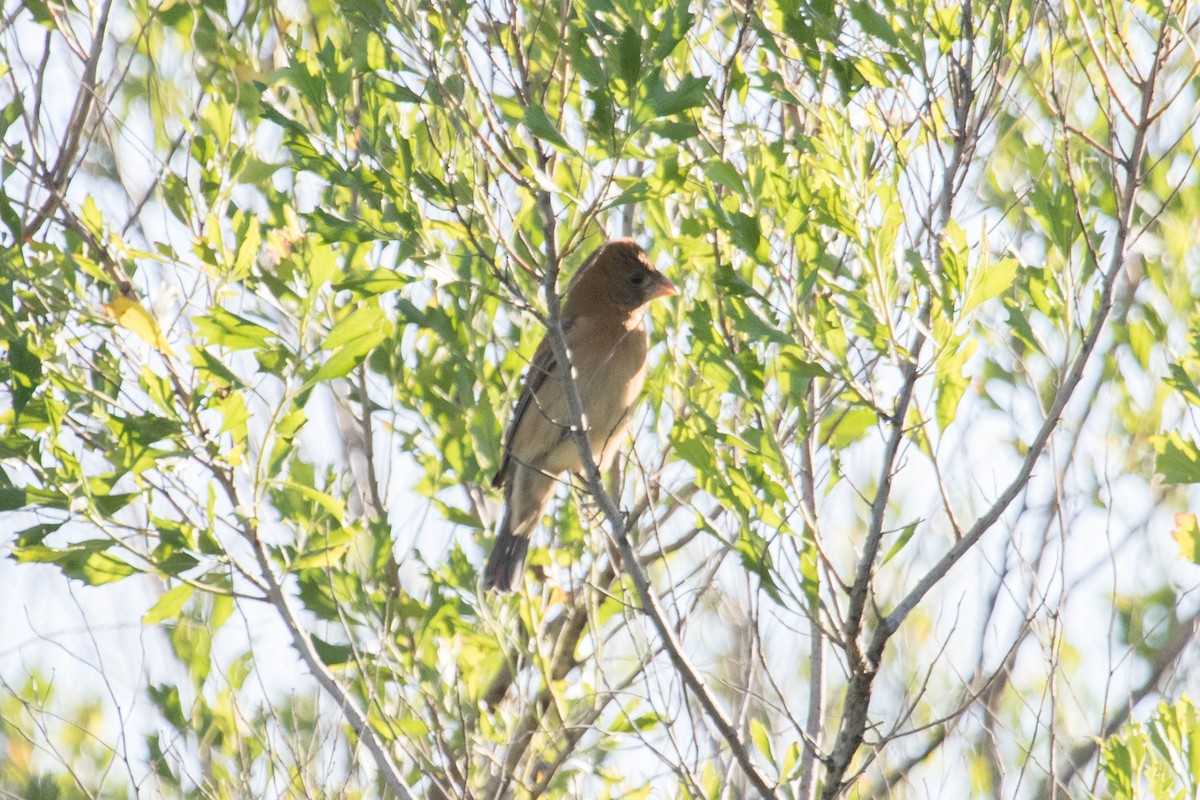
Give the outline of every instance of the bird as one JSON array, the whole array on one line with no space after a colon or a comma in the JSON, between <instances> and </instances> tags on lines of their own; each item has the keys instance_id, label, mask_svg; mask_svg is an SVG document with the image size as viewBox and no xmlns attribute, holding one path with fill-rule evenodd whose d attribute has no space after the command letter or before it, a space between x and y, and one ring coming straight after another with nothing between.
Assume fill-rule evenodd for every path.
<instances>
[{"instance_id":1,"label":"bird","mask_svg":"<svg viewBox=\"0 0 1200 800\"><path fill-rule=\"evenodd\" d=\"M604 470L617 452L617 442L627 426L644 384L649 338L642 311L653 299L678 295L677 286L655 268L636 241L627 238L608 241L591 254L568 285L560 316L563 333L583 409L588 440L599 467ZM572 423L558 366L546 336L535 351L506 432L501 463L492 485L504 490L505 510L483 576L484 588L502 595L512 592L520 581L530 538L563 473L582 473L583 467L576 441L569 435Z\"/></svg>"}]
</instances>

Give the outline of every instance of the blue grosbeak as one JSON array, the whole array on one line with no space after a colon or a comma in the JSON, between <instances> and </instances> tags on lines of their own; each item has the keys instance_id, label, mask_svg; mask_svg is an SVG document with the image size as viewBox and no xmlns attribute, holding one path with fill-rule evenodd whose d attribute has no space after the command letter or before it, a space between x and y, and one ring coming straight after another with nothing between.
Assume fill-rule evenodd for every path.
<instances>
[{"instance_id":1,"label":"blue grosbeak","mask_svg":"<svg viewBox=\"0 0 1200 800\"><path fill-rule=\"evenodd\" d=\"M562 309L562 328L583 407L589 443L602 470L615 455L617 441L627 426L644 382L649 342L641 308L657 297L678 295L678 289L650 263L642 249L632 239L611 240L591 255L571 282ZM560 373L547 338L543 340L535 352L506 434L503 459L492 485L504 489L506 507L500 529L484 573L484 588L503 593L511 592L520 579L531 535L563 472L582 472L578 448L568 433L572 424Z\"/></svg>"}]
</instances>

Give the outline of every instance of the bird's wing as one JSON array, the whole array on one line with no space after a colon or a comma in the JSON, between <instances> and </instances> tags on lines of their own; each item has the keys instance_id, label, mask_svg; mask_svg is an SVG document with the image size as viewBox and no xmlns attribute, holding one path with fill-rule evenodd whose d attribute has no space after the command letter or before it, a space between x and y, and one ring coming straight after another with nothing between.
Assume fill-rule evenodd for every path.
<instances>
[{"instance_id":1,"label":"bird's wing","mask_svg":"<svg viewBox=\"0 0 1200 800\"><path fill-rule=\"evenodd\" d=\"M508 479L513 460L513 445L523 421L533 404L534 398L548 378L557 375L557 366L548 337L543 339L535 352L526 375L522 392L515 407L505 435L502 462L492 482L493 486L497 488L503 487ZM563 321L562 329L565 336L576 320L572 318Z\"/></svg>"}]
</instances>

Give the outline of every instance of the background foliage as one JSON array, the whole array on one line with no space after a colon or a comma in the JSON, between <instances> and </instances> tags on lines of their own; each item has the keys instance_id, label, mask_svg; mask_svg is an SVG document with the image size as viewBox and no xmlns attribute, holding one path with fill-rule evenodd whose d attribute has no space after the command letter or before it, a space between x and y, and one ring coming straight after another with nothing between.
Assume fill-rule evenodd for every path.
<instances>
[{"instance_id":1,"label":"background foliage","mask_svg":"<svg viewBox=\"0 0 1200 800\"><path fill-rule=\"evenodd\" d=\"M636 0L308 3L34 2L6 6L1 28L3 187L0 191L0 496L13 617L0 659L0 787L13 797L898 797L1192 797L1198 779L1195 708L1181 693L1195 670L1197 527L1190 485L1198 482L1200 183L1197 170L1200 9L1190 2L658 3ZM545 290L608 237L634 235L683 292L652 310L654 346L645 402L614 474L574 481L536 545L524 590L513 598L484 597L476 584L500 500L489 487L505 419L534 346L557 323ZM82 619L82 632L45 630L35 616Z\"/></svg>"}]
</instances>

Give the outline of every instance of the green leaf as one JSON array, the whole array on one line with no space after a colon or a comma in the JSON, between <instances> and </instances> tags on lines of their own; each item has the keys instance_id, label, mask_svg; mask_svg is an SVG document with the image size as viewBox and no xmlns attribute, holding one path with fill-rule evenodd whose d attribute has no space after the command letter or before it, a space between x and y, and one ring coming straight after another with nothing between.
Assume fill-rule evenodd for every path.
<instances>
[{"instance_id":1,"label":"green leaf","mask_svg":"<svg viewBox=\"0 0 1200 800\"><path fill-rule=\"evenodd\" d=\"M963 315L968 314L977 307L1007 290L1012 288L1017 272L1018 264L1015 258L1004 258L988 266L977 273L966 295L963 308Z\"/></svg>"},{"instance_id":2,"label":"green leaf","mask_svg":"<svg viewBox=\"0 0 1200 800\"><path fill-rule=\"evenodd\" d=\"M731 299L728 305L728 312L733 324L734 329L748 342L769 342L786 346L794 344L792 338L757 314L748 304L739 299Z\"/></svg>"},{"instance_id":3,"label":"green leaf","mask_svg":"<svg viewBox=\"0 0 1200 800\"><path fill-rule=\"evenodd\" d=\"M380 94L390 100L396 102L410 103L419 105L423 102L422 97L408 87L401 83L392 80L384 79L379 82L376 87Z\"/></svg>"},{"instance_id":4,"label":"green leaf","mask_svg":"<svg viewBox=\"0 0 1200 800\"><path fill-rule=\"evenodd\" d=\"M286 164L277 164L263 161L253 157L248 157L242 164L235 177L238 183L256 187L265 183L279 170Z\"/></svg>"},{"instance_id":5,"label":"green leaf","mask_svg":"<svg viewBox=\"0 0 1200 800\"><path fill-rule=\"evenodd\" d=\"M248 223L236 256L232 280L239 280L249 274L257 259L262 242L259 220L255 217L251 217Z\"/></svg>"},{"instance_id":6,"label":"green leaf","mask_svg":"<svg viewBox=\"0 0 1200 800\"><path fill-rule=\"evenodd\" d=\"M875 9L874 4L861 1L853 2L849 6L851 16L859 25L865 33L884 42L893 47L899 47L900 43L899 38L889 21Z\"/></svg>"},{"instance_id":7,"label":"green leaf","mask_svg":"<svg viewBox=\"0 0 1200 800\"><path fill-rule=\"evenodd\" d=\"M1144 322L1135 320L1128 323L1126 329L1130 349L1138 363L1144 370L1148 370L1152 351L1157 344L1162 341L1161 337L1156 337L1148 325Z\"/></svg>"},{"instance_id":8,"label":"green leaf","mask_svg":"<svg viewBox=\"0 0 1200 800\"><path fill-rule=\"evenodd\" d=\"M1027 310L1016 300L1005 297L1004 304L1008 312L1007 323L1007 328L1009 335L1026 346L1031 351L1035 353L1044 353L1044 349L1030 323Z\"/></svg>"},{"instance_id":9,"label":"green leaf","mask_svg":"<svg viewBox=\"0 0 1200 800\"><path fill-rule=\"evenodd\" d=\"M831 446L835 449L840 450L861 439L876 424L877 420L875 412L869 408L859 406L843 411L830 412L821 423L821 438L828 438Z\"/></svg>"},{"instance_id":10,"label":"green leaf","mask_svg":"<svg viewBox=\"0 0 1200 800\"><path fill-rule=\"evenodd\" d=\"M162 574L170 576L178 576L196 567L200 562L196 557L185 551L173 551L169 548L156 548L154 555L154 565Z\"/></svg>"},{"instance_id":11,"label":"green leaf","mask_svg":"<svg viewBox=\"0 0 1200 800\"><path fill-rule=\"evenodd\" d=\"M191 346L187 348L192 364L198 371L207 372L209 376L229 387L242 388L243 383L226 365L221 359L204 348Z\"/></svg>"},{"instance_id":12,"label":"green leaf","mask_svg":"<svg viewBox=\"0 0 1200 800\"><path fill-rule=\"evenodd\" d=\"M872 59L864 58L855 58L850 61L858 77L869 86L876 88L889 88L894 84L885 67Z\"/></svg>"},{"instance_id":13,"label":"green leaf","mask_svg":"<svg viewBox=\"0 0 1200 800\"><path fill-rule=\"evenodd\" d=\"M782 606L784 603L773 575L773 566L771 556L762 537L747 529L732 544L733 548L739 555L742 567L759 578L761 588L774 602ZM726 497L744 519L748 517L751 510L764 511L763 507L755 502L753 495L745 491L729 491ZM731 473L731 483L737 483L737 473ZM745 484L744 477L741 482Z\"/></svg>"},{"instance_id":14,"label":"green leaf","mask_svg":"<svg viewBox=\"0 0 1200 800\"><path fill-rule=\"evenodd\" d=\"M946 224L941 250L942 279L945 285L944 292L947 297L955 298L965 291L970 257L969 249L965 232L955 220L951 219Z\"/></svg>"},{"instance_id":15,"label":"green leaf","mask_svg":"<svg viewBox=\"0 0 1200 800\"><path fill-rule=\"evenodd\" d=\"M372 339L381 332L385 321L384 313L375 305L364 305L355 309L333 326L322 344L322 349L332 351L353 343L360 343L365 339Z\"/></svg>"},{"instance_id":16,"label":"green leaf","mask_svg":"<svg viewBox=\"0 0 1200 800\"><path fill-rule=\"evenodd\" d=\"M641 69L642 40L637 24L631 24L625 30L620 38L617 49L618 53L618 76L624 81L627 91L632 92L640 79Z\"/></svg>"},{"instance_id":17,"label":"green leaf","mask_svg":"<svg viewBox=\"0 0 1200 800\"><path fill-rule=\"evenodd\" d=\"M729 217L730 223L729 228L733 242L737 247L752 256L762 261L764 253L762 252L763 238L761 224L758 218L736 210Z\"/></svg>"},{"instance_id":18,"label":"green leaf","mask_svg":"<svg viewBox=\"0 0 1200 800\"><path fill-rule=\"evenodd\" d=\"M64 522L57 523L49 523L37 525L23 530L16 535L15 544L16 548L25 548L40 545L49 534L54 532L61 528Z\"/></svg>"},{"instance_id":19,"label":"green leaf","mask_svg":"<svg viewBox=\"0 0 1200 800\"><path fill-rule=\"evenodd\" d=\"M269 482L274 486L279 487L286 495L295 496L288 499L299 499L313 503L337 520L343 519L346 512L344 503L330 495L311 486L293 481L277 481Z\"/></svg>"},{"instance_id":20,"label":"green leaf","mask_svg":"<svg viewBox=\"0 0 1200 800\"><path fill-rule=\"evenodd\" d=\"M898 555L911 539L915 532L920 521L919 520L910 524L903 529L899 536L883 559L882 564L885 565Z\"/></svg>"},{"instance_id":21,"label":"green leaf","mask_svg":"<svg viewBox=\"0 0 1200 800\"><path fill-rule=\"evenodd\" d=\"M968 339L951 354L940 357L936 363L935 391L936 395L936 416L939 429L944 430L954 421L958 407L969 383L964 371L965 364L974 353L977 345L977 339Z\"/></svg>"},{"instance_id":22,"label":"green leaf","mask_svg":"<svg viewBox=\"0 0 1200 800\"><path fill-rule=\"evenodd\" d=\"M13 242L18 242L23 241L24 237L22 220L13 207L7 193L0 187L0 219L9 230L13 237ZM14 103L20 103L19 97Z\"/></svg>"},{"instance_id":23,"label":"green leaf","mask_svg":"<svg viewBox=\"0 0 1200 800\"><path fill-rule=\"evenodd\" d=\"M0 138L2 138L14 121L20 118L23 108L22 97L18 96L0 110Z\"/></svg>"},{"instance_id":24,"label":"green leaf","mask_svg":"<svg viewBox=\"0 0 1200 800\"><path fill-rule=\"evenodd\" d=\"M355 31L349 50L356 66L371 72L386 69L390 50L376 32L362 29ZM363 11L374 3L356 3L356 10ZM364 14L369 19L381 12L380 7L374 15Z\"/></svg>"},{"instance_id":25,"label":"green leaf","mask_svg":"<svg viewBox=\"0 0 1200 800\"><path fill-rule=\"evenodd\" d=\"M98 495L93 498L94 503L97 510L103 516L110 517L133 501L141 496L139 493L121 493L119 494L112 494Z\"/></svg>"},{"instance_id":26,"label":"green leaf","mask_svg":"<svg viewBox=\"0 0 1200 800\"><path fill-rule=\"evenodd\" d=\"M69 577L80 580L89 585L101 585L118 581L142 571L106 552L90 552L79 564L73 559L62 559L59 564L63 572Z\"/></svg>"},{"instance_id":27,"label":"green leaf","mask_svg":"<svg viewBox=\"0 0 1200 800\"><path fill-rule=\"evenodd\" d=\"M667 6L666 17L659 32L651 57L653 63L660 63L668 58L677 47L684 39L695 23L696 16L689 9L688 3L674 3Z\"/></svg>"},{"instance_id":28,"label":"green leaf","mask_svg":"<svg viewBox=\"0 0 1200 800\"><path fill-rule=\"evenodd\" d=\"M251 416L240 391L227 391L223 397L219 395L211 398L210 407L222 414L223 422L220 433L231 433L235 446L245 443L247 436L247 425Z\"/></svg>"},{"instance_id":29,"label":"green leaf","mask_svg":"<svg viewBox=\"0 0 1200 800\"><path fill-rule=\"evenodd\" d=\"M353 311L333 327L322 346L324 350L334 351L333 356L319 366L304 383L302 388L307 389L321 382L345 376L360 363L369 351L385 339L387 335L386 319L382 311L375 305L363 305Z\"/></svg>"},{"instance_id":30,"label":"green leaf","mask_svg":"<svg viewBox=\"0 0 1200 800\"><path fill-rule=\"evenodd\" d=\"M805 351L797 345L786 345L779 350L779 358L781 362L781 370L785 370L795 377L808 379L828 377L828 372L820 363L804 360Z\"/></svg>"},{"instance_id":31,"label":"green leaf","mask_svg":"<svg viewBox=\"0 0 1200 800\"><path fill-rule=\"evenodd\" d=\"M781 783L787 783L793 781L797 778L799 773L801 749L798 742L792 742L788 747L785 753L780 773L781 779Z\"/></svg>"},{"instance_id":32,"label":"green leaf","mask_svg":"<svg viewBox=\"0 0 1200 800\"><path fill-rule=\"evenodd\" d=\"M301 388L307 390L325 380L341 378L357 366L368 353L388 336L388 325L382 311L376 306L363 306L357 308L331 330L323 345L323 349L335 351L333 355L313 372Z\"/></svg>"},{"instance_id":33,"label":"green leaf","mask_svg":"<svg viewBox=\"0 0 1200 800\"><path fill-rule=\"evenodd\" d=\"M1200 483L1200 451L1191 439L1185 439L1175 432L1171 432L1166 435L1150 436L1150 442L1158 454L1155 463L1155 469L1163 478L1166 483L1185 484Z\"/></svg>"},{"instance_id":34,"label":"green leaf","mask_svg":"<svg viewBox=\"0 0 1200 800\"><path fill-rule=\"evenodd\" d=\"M10 342L8 348L8 356L11 378L12 405L14 412L18 415L23 411L42 379L43 372L41 359L27 348L28 336L22 336Z\"/></svg>"},{"instance_id":35,"label":"green leaf","mask_svg":"<svg viewBox=\"0 0 1200 800\"><path fill-rule=\"evenodd\" d=\"M673 90L668 89L660 82L648 96L649 105L657 117L663 117L675 115L692 108L702 106L705 101L705 91L709 78L689 75L683 78L677 88Z\"/></svg>"},{"instance_id":36,"label":"green leaf","mask_svg":"<svg viewBox=\"0 0 1200 800\"><path fill-rule=\"evenodd\" d=\"M1197 523L1197 516L1193 514L1180 512L1175 514L1175 527L1170 533L1178 544L1180 557L1196 564L1200 564L1200 527Z\"/></svg>"},{"instance_id":37,"label":"green leaf","mask_svg":"<svg viewBox=\"0 0 1200 800\"><path fill-rule=\"evenodd\" d=\"M154 625L169 619L177 618L186 602L192 597L195 590L192 584L183 583L163 593L142 618L142 625Z\"/></svg>"},{"instance_id":38,"label":"green leaf","mask_svg":"<svg viewBox=\"0 0 1200 800\"><path fill-rule=\"evenodd\" d=\"M263 346L268 338L274 336L272 331L245 318L219 307L215 307L206 315L192 318L197 327L199 334L210 342L234 350L256 349Z\"/></svg>"},{"instance_id":39,"label":"green leaf","mask_svg":"<svg viewBox=\"0 0 1200 800\"><path fill-rule=\"evenodd\" d=\"M231 616L234 609L234 598L228 595L220 594L212 597L212 606L209 618L209 625L214 632L220 629Z\"/></svg>"},{"instance_id":40,"label":"green leaf","mask_svg":"<svg viewBox=\"0 0 1200 800\"><path fill-rule=\"evenodd\" d=\"M69 501L65 494L54 490L31 486L26 487L0 486L0 511L9 511L29 507L35 507L66 510L69 506Z\"/></svg>"},{"instance_id":41,"label":"green leaf","mask_svg":"<svg viewBox=\"0 0 1200 800\"><path fill-rule=\"evenodd\" d=\"M550 143L558 149L573 154L577 154L541 106L527 106L524 110L524 123L531 133L539 140Z\"/></svg>"},{"instance_id":42,"label":"green leaf","mask_svg":"<svg viewBox=\"0 0 1200 800\"><path fill-rule=\"evenodd\" d=\"M371 270L354 270L348 271L344 279L334 284L334 289L338 291L349 290L361 296L374 296L401 289L410 284L414 279L391 270L379 268Z\"/></svg>"},{"instance_id":43,"label":"green leaf","mask_svg":"<svg viewBox=\"0 0 1200 800\"><path fill-rule=\"evenodd\" d=\"M336 567L355 538L354 532L346 529L340 529L326 536L318 537L310 542L309 548L299 557L289 564L289 568L294 571L308 569L324 569Z\"/></svg>"},{"instance_id":44,"label":"green leaf","mask_svg":"<svg viewBox=\"0 0 1200 800\"><path fill-rule=\"evenodd\" d=\"M705 175L711 182L728 188L740 195L745 195L745 186L742 176L732 164L724 160L714 160L706 163L703 168Z\"/></svg>"},{"instance_id":45,"label":"green leaf","mask_svg":"<svg viewBox=\"0 0 1200 800\"><path fill-rule=\"evenodd\" d=\"M752 718L749 725L752 740L768 762L774 763L774 758L771 745L770 736L762 722L756 718Z\"/></svg>"},{"instance_id":46,"label":"green leaf","mask_svg":"<svg viewBox=\"0 0 1200 800\"><path fill-rule=\"evenodd\" d=\"M1101 758L1103 770L1108 780L1108 794L1115 800L1130 800L1134 797L1133 790L1134 769L1133 762L1129 748L1124 742L1119 739L1114 738L1105 743Z\"/></svg>"},{"instance_id":47,"label":"green leaf","mask_svg":"<svg viewBox=\"0 0 1200 800\"><path fill-rule=\"evenodd\" d=\"M327 667L340 667L345 665L350 659L353 653L351 646L347 644L333 644L325 641L315 635L311 635L312 642L318 656Z\"/></svg>"},{"instance_id":48,"label":"green leaf","mask_svg":"<svg viewBox=\"0 0 1200 800\"><path fill-rule=\"evenodd\" d=\"M343 219L321 208L317 208L307 215L311 229L321 240L327 243L341 242L350 243L362 243L376 241L387 237L384 232L368 224L362 219Z\"/></svg>"},{"instance_id":49,"label":"green leaf","mask_svg":"<svg viewBox=\"0 0 1200 800\"><path fill-rule=\"evenodd\" d=\"M1182 394L1189 404L1200 407L1200 391L1185 370L1183 366L1177 363L1172 363L1169 368L1171 374L1164 378L1164 382Z\"/></svg>"}]
</instances>

